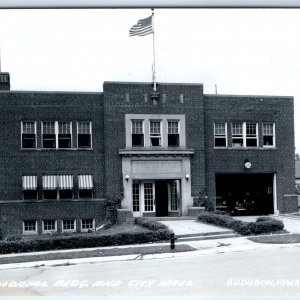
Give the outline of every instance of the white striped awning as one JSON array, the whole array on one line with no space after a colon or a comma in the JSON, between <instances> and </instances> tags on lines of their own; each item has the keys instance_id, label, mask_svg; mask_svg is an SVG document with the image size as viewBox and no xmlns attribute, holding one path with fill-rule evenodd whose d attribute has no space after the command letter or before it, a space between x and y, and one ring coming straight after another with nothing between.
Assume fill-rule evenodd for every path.
<instances>
[{"instance_id":1,"label":"white striped awning","mask_svg":"<svg viewBox=\"0 0 300 300\"><path fill-rule=\"evenodd\" d=\"M73 176L71 175L59 175L59 180L58 182L60 191L61 190L72 190L73 188Z\"/></svg>"},{"instance_id":2,"label":"white striped awning","mask_svg":"<svg viewBox=\"0 0 300 300\"><path fill-rule=\"evenodd\" d=\"M92 175L79 175L78 178L79 189L81 189L88 190L93 189L93 180Z\"/></svg>"},{"instance_id":3,"label":"white striped awning","mask_svg":"<svg viewBox=\"0 0 300 300\"><path fill-rule=\"evenodd\" d=\"M55 190L57 187L57 176L55 175L45 175L47 176L43 176L43 190Z\"/></svg>"},{"instance_id":4,"label":"white striped awning","mask_svg":"<svg viewBox=\"0 0 300 300\"><path fill-rule=\"evenodd\" d=\"M23 190L37 190L37 176L23 176L22 179L22 186Z\"/></svg>"}]
</instances>

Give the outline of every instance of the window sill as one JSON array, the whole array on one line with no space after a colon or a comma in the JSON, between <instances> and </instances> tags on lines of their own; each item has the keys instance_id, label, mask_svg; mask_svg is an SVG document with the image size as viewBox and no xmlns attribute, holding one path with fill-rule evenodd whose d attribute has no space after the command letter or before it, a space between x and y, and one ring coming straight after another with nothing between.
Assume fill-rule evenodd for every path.
<instances>
[{"instance_id":1,"label":"window sill","mask_svg":"<svg viewBox=\"0 0 300 300\"><path fill-rule=\"evenodd\" d=\"M180 148L161 148L157 149L149 148L137 148L139 149L133 148L130 148L126 149L120 149L119 151L119 155L127 156L144 155L148 156L149 155L153 155L157 156L162 155L187 155L189 156L194 154L194 149Z\"/></svg>"},{"instance_id":2,"label":"window sill","mask_svg":"<svg viewBox=\"0 0 300 300\"><path fill-rule=\"evenodd\" d=\"M23 232L22 235L27 235L25 236L30 235L38 235L38 232L34 231L30 232Z\"/></svg>"},{"instance_id":3,"label":"window sill","mask_svg":"<svg viewBox=\"0 0 300 300\"><path fill-rule=\"evenodd\" d=\"M277 147L214 147L214 150L238 150L238 151L242 150L246 151L244 150L277 150Z\"/></svg>"},{"instance_id":4,"label":"window sill","mask_svg":"<svg viewBox=\"0 0 300 300\"><path fill-rule=\"evenodd\" d=\"M20 148L21 151L90 151L95 150L92 148Z\"/></svg>"}]
</instances>

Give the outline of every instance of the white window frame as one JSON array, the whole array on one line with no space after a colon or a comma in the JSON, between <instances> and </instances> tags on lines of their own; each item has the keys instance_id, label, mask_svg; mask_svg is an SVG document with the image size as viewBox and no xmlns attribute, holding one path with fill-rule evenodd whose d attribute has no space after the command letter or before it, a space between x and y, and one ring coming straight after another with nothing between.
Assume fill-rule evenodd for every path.
<instances>
[{"instance_id":1,"label":"white window frame","mask_svg":"<svg viewBox=\"0 0 300 300\"><path fill-rule=\"evenodd\" d=\"M153 181L144 181L142 184L142 190L143 208L143 212L147 213L156 212L156 207L155 190L155 182ZM152 210L146 210L146 200L145 195L146 195L145 191L146 187L147 184L151 185L152 193L152 199L148 199L149 202L150 200L150 204L147 206L151 207L152 205Z\"/></svg>"},{"instance_id":2,"label":"white window frame","mask_svg":"<svg viewBox=\"0 0 300 300\"><path fill-rule=\"evenodd\" d=\"M131 144L133 148L141 148L145 147L145 133L144 120L136 119L132 119L131 122ZM143 135L143 145L139 146L137 146L133 145L132 138L133 134L137 134L135 133L133 133L133 123L136 122L141 122L142 124L142 133L139 133Z\"/></svg>"},{"instance_id":3,"label":"white window frame","mask_svg":"<svg viewBox=\"0 0 300 300\"><path fill-rule=\"evenodd\" d=\"M58 149L72 149L73 147L73 139L72 126L72 122L66 121L57 121L57 145L56 145ZM59 131L59 126L61 123L65 123L69 125L70 131L70 147L65 148L61 147L59 147L59 136L61 133Z\"/></svg>"},{"instance_id":4,"label":"white window frame","mask_svg":"<svg viewBox=\"0 0 300 300\"><path fill-rule=\"evenodd\" d=\"M37 220L23 220L22 223L23 234L26 235L31 235L38 234L38 231ZM27 229L25 232L25 222L35 222L35 229L33 230L28 231Z\"/></svg>"},{"instance_id":5,"label":"white window frame","mask_svg":"<svg viewBox=\"0 0 300 300\"><path fill-rule=\"evenodd\" d=\"M76 219L65 219L61 220L61 226L62 232L76 232ZM64 221L73 221L74 223L74 229L64 229Z\"/></svg>"},{"instance_id":6,"label":"white window frame","mask_svg":"<svg viewBox=\"0 0 300 300\"><path fill-rule=\"evenodd\" d=\"M259 140L258 123L256 122L232 122L231 125L231 133L232 147L235 148L258 148L259 146ZM251 136L247 135L247 124L255 124L256 132L256 136ZM240 134L235 134L235 136L234 137L233 130L233 124L242 124L242 133ZM256 140L256 146L247 146L247 140L249 140L250 139ZM234 145L234 138L243 140L242 141L242 145Z\"/></svg>"},{"instance_id":7,"label":"white window frame","mask_svg":"<svg viewBox=\"0 0 300 300\"><path fill-rule=\"evenodd\" d=\"M21 149L37 149L37 122L35 121L21 121ZM24 123L34 123L34 127L35 143L35 147L31 148L23 148L23 134L27 134L28 133L24 133Z\"/></svg>"},{"instance_id":8,"label":"white window frame","mask_svg":"<svg viewBox=\"0 0 300 300\"><path fill-rule=\"evenodd\" d=\"M262 125L262 139L263 147L266 148L274 148L276 147L275 132L275 123L271 122L263 122ZM264 138L264 136L270 136L272 135L266 134L264 132L264 125L272 125L272 129L273 133L272 136L272 143L274 144L270 145L265 145L263 140Z\"/></svg>"},{"instance_id":9,"label":"white window frame","mask_svg":"<svg viewBox=\"0 0 300 300\"><path fill-rule=\"evenodd\" d=\"M134 181L132 183L132 207L134 216L137 214L138 217L140 215L141 207L141 193L140 186L141 186L140 182Z\"/></svg>"},{"instance_id":10,"label":"white window frame","mask_svg":"<svg viewBox=\"0 0 300 300\"><path fill-rule=\"evenodd\" d=\"M81 232L87 232L91 230L91 231L95 231L95 219L82 219L80 220L81 228L80 226ZM87 229L83 229L83 221L87 221L85 220L92 220L92 225L94 226L90 229L91 228Z\"/></svg>"},{"instance_id":11,"label":"white window frame","mask_svg":"<svg viewBox=\"0 0 300 300\"><path fill-rule=\"evenodd\" d=\"M179 211L180 199L180 195L181 191L180 190L180 180L174 180L168 183L168 211L171 212L177 212ZM176 194L177 200L176 198L177 205L177 209L172 209L172 187L171 185L175 183L176 185Z\"/></svg>"},{"instance_id":12,"label":"white window frame","mask_svg":"<svg viewBox=\"0 0 300 300\"><path fill-rule=\"evenodd\" d=\"M180 130L181 126L179 125L181 124L180 120L172 119L168 119L167 122L167 143L168 147L172 147L170 148L176 147L180 147L181 142L180 141L181 137ZM178 140L179 138L178 142L178 146L169 146L169 135L176 134L174 133L170 133L169 130L169 123L173 122L171 123L177 123L178 127L177 126L178 130Z\"/></svg>"},{"instance_id":13,"label":"white window frame","mask_svg":"<svg viewBox=\"0 0 300 300\"><path fill-rule=\"evenodd\" d=\"M244 123L245 141L244 146L248 148L257 148L259 147L258 130L258 123L256 122L246 122ZM247 124L255 125L255 130L256 134L254 135L247 135ZM247 146L247 140L256 140L256 146Z\"/></svg>"},{"instance_id":14,"label":"white window frame","mask_svg":"<svg viewBox=\"0 0 300 300\"><path fill-rule=\"evenodd\" d=\"M182 148L186 147L186 142L185 115L178 115L156 114L125 114L126 144L127 149L145 148L158 149L156 148L165 149L171 149L168 146L168 121L179 121L179 147ZM143 147L139 146L133 147L132 144L132 121L143 121L144 145ZM161 146L151 146L150 139L150 121L161 121Z\"/></svg>"},{"instance_id":15,"label":"white window frame","mask_svg":"<svg viewBox=\"0 0 300 300\"><path fill-rule=\"evenodd\" d=\"M77 138L77 149L92 149L93 147L93 143L92 126L92 121L77 121L77 128L76 126L77 132L76 130ZM80 134L79 131L79 124L81 123L89 123L90 139L90 147L79 147L79 142L78 135Z\"/></svg>"},{"instance_id":16,"label":"white window frame","mask_svg":"<svg viewBox=\"0 0 300 300\"><path fill-rule=\"evenodd\" d=\"M151 147L159 148L162 147L163 143L162 130L162 120L156 120L150 119L149 122L149 143ZM159 123L159 133L155 133L151 132L151 123ZM152 145L152 141L151 143L152 138L157 139L159 139L159 145Z\"/></svg>"},{"instance_id":17,"label":"white window frame","mask_svg":"<svg viewBox=\"0 0 300 300\"><path fill-rule=\"evenodd\" d=\"M42 121L41 124L41 145L42 149L48 150L55 149L61 149L65 150L68 149L72 149L73 145L72 139L73 141L72 130L72 122L70 121ZM69 148L63 148L59 147L59 124L61 123L65 123L69 124L70 128L71 142L71 147ZM55 147L53 148L47 148L43 147L43 143L44 127L44 123L46 123L49 122L54 123L54 127L55 143Z\"/></svg>"},{"instance_id":18,"label":"white window frame","mask_svg":"<svg viewBox=\"0 0 300 300\"><path fill-rule=\"evenodd\" d=\"M214 147L217 148L227 148L228 146L227 129L227 122L215 122L214 125ZM216 133L216 124L224 124L224 128L225 134L220 134ZM216 139L219 139L217 138L224 139L225 137L225 146L216 146Z\"/></svg>"},{"instance_id":19,"label":"white window frame","mask_svg":"<svg viewBox=\"0 0 300 300\"><path fill-rule=\"evenodd\" d=\"M48 219L44 219L43 221L42 219L42 233L56 233L57 231L57 220ZM46 230L45 227L45 221L54 221L54 223L55 229L53 230Z\"/></svg>"}]
</instances>

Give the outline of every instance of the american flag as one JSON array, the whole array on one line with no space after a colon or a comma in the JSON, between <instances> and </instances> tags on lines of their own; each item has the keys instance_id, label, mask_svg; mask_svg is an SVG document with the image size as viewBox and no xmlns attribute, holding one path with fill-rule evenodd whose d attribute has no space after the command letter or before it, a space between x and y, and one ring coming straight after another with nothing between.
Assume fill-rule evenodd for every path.
<instances>
[{"instance_id":1,"label":"american flag","mask_svg":"<svg viewBox=\"0 0 300 300\"><path fill-rule=\"evenodd\" d=\"M137 24L136 24L130 28L129 32L129 36L143 36L153 33L152 18L152 16L145 18L138 21Z\"/></svg>"}]
</instances>

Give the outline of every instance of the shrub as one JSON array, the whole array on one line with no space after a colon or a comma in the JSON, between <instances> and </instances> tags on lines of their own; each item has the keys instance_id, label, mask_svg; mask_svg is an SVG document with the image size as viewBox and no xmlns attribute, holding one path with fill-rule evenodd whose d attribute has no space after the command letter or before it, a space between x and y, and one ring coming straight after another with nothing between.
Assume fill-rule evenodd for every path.
<instances>
[{"instance_id":1,"label":"shrub","mask_svg":"<svg viewBox=\"0 0 300 300\"><path fill-rule=\"evenodd\" d=\"M47 239L28 240L12 241L0 241L0 254L39 251L45 251L55 249L70 249L94 247L99 247L120 245L135 244L146 243L163 240L168 240L170 234L169 230L160 228L156 230L148 232L143 232L121 233L85 236L57 236Z\"/></svg>"},{"instance_id":2,"label":"shrub","mask_svg":"<svg viewBox=\"0 0 300 300\"><path fill-rule=\"evenodd\" d=\"M284 224L280 221L269 217L261 217L256 220L256 222L245 222L235 219L228 215L225 215L213 213L205 213L198 216L197 220L208 223L220 226L229 228L233 230L239 234L244 235L257 234L270 233L282 230L284 228Z\"/></svg>"},{"instance_id":3,"label":"shrub","mask_svg":"<svg viewBox=\"0 0 300 300\"><path fill-rule=\"evenodd\" d=\"M165 230L170 232L168 233L172 233L168 227L168 226L165 225L159 222L154 219L148 218L135 218L135 224L139 225L145 228L152 230Z\"/></svg>"}]
</instances>

